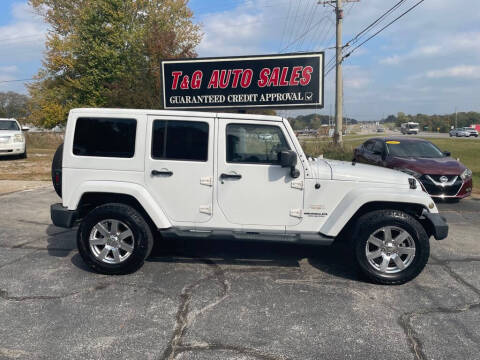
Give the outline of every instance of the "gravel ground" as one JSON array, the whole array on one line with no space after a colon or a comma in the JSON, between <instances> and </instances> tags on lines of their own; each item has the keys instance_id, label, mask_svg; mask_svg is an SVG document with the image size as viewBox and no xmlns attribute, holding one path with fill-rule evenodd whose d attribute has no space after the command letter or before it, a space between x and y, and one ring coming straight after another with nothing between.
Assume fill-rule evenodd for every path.
<instances>
[{"instance_id":1,"label":"gravel ground","mask_svg":"<svg viewBox=\"0 0 480 360\"><path fill-rule=\"evenodd\" d=\"M19 191L32 190L40 188L51 187L51 181L30 181L8 180L0 180L0 194L4 194L11 193Z\"/></svg>"}]
</instances>

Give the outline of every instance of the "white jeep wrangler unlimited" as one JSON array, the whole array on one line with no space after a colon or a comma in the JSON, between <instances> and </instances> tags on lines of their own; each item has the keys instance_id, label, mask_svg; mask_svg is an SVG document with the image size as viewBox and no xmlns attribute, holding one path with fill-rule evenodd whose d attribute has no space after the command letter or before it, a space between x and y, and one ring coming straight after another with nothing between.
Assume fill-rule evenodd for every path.
<instances>
[{"instance_id":1,"label":"white jeep wrangler unlimited","mask_svg":"<svg viewBox=\"0 0 480 360\"><path fill-rule=\"evenodd\" d=\"M96 271L108 274L120 274L134 271L140 267L151 251L156 230L164 240L170 236L203 237L267 240L328 245L336 239L348 238L360 268L371 281L387 284L401 284L421 273L429 257L429 239L432 235L438 240L447 237L448 225L439 214L435 204L416 179L398 171L354 163L307 158L287 120L274 116L147 110L95 109L74 109L69 115L64 144L56 153L52 167L52 177L55 188L64 203L51 205L51 219L56 226L71 228L79 221L77 240L79 252L86 263Z\"/></svg>"}]
</instances>

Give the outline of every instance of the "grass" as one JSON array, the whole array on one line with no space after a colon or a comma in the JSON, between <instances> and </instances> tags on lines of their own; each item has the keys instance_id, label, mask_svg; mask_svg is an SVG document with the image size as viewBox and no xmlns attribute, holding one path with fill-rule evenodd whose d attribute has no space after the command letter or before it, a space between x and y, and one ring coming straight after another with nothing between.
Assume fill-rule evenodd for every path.
<instances>
[{"instance_id":1,"label":"grass","mask_svg":"<svg viewBox=\"0 0 480 360\"><path fill-rule=\"evenodd\" d=\"M26 137L27 149L31 149L56 150L59 145L63 142L63 134L55 133L26 133L25 135Z\"/></svg>"},{"instance_id":2,"label":"grass","mask_svg":"<svg viewBox=\"0 0 480 360\"><path fill-rule=\"evenodd\" d=\"M461 162L473 172L474 192L480 194L480 139L438 138L424 138L438 146L442 151L450 151L453 158L459 158ZM328 140L320 139L306 139L300 142L306 154L313 156L317 156L322 154L326 158L350 161L353 157L353 149L358 146L370 138L376 135L360 136L353 135L344 137L344 146L340 147L333 144Z\"/></svg>"},{"instance_id":3,"label":"grass","mask_svg":"<svg viewBox=\"0 0 480 360\"><path fill-rule=\"evenodd\" d=\"M54 153L57 148L63 141L63 135L54 133L26 133L26 142L28 155L27 159L17 159L9 157L4 157L0 158L0 180L51 180L51 165Z\"/></svg>"}]
</instances>

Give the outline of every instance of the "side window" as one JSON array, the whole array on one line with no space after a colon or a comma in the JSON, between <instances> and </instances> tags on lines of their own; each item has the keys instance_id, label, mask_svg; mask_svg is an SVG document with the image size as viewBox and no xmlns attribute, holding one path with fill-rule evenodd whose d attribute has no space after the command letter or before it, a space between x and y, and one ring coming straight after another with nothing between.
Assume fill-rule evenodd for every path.
<instances>
[{"instance_id":1,"label":"side window","mask_svg":"<svg viewBox=\"0 0 480 360\"><path fill-rule=\"evenodd\" d=\"M281 129L277 126L261 125L239 124L229 124L226 129L227 153L227 162L234 163L267 164L279 164L279 153L284 150L289 150L290 148Z\"/></svg>"},{"instance_id":2,"label":"side window","mask_svg":"<svg viewBox=\"0 0 480 360\"><path fill-rule=\"evenodd\" d=\"M133 119L107 118L96 118L90 117L88 118L78 118L76 124L73 145L73 154L80 156L108 157L121 158L133 158L135 151L135 145L137 121Z\"/></svg>"},{"instance_id":3,"label":"side window","mask_svg":"<svg viewBox=\"0 0 480 360\"><path fill-rule=\"evenodd\" d=\"M200 161L208 161L208 141L209 127L208 123L202 122L187 121L167 120L154 120L153 124L152 139L152 158L156 159L175 160Z\"/></svg>"},{"instance_id":4,"label":"side window","mask_svg":"<svg viewBox=\"0 0 480 360\"><path fill-rule=\"evenodd\" d=\"M367 151L372 152L373 150L374 145L374 141L370 141L372 140L368 141L364 144L364 149Z\"/></svg>"}]
</instances>

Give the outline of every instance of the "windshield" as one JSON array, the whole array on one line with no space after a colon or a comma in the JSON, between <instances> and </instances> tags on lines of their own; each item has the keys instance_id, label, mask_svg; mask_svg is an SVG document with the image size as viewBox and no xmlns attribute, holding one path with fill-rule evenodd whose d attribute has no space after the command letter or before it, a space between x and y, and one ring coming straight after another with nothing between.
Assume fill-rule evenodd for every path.
<instances>
[{"instance_id":1,"label":"windshield","mask_svg":"<svg viewBox=\"0 0 480 360\"><path fill-rule=\"evenodd\" d=\"M18 126L16 121L0 121L0 130L9 130L16 131L20 130Z\"/></svg>"},{"instance_id":2,"label":"windshield","mask_svg":"<svg viewBox=\"0 0 480 360\"><path fill-rule=\"evenodd\" d=\"M436 146L429 142L423 141L387 141L386 144L388 151L390 155L398 157L413 157L436 158L440 158L445 156Z\"/></svg>"},{"instance_id":3,"label":"windshield","mask_svg":"<svg viewBox=\"0 0 480 360\"><path fill-rule=\"evenodd\" d=\"M418 124L407 124L407 127L410 129L414 129L418 127Z\"/></svg>"}]
</instances>

